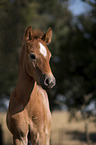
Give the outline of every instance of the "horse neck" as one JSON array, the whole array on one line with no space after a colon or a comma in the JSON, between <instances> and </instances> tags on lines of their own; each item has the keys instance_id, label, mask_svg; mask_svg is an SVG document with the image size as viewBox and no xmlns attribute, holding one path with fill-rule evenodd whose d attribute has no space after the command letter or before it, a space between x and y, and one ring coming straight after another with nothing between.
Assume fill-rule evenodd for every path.
<instances>
[{"instance_id":1,"label":"horse neck","mask_svg":"<svg viewBox=\"0 0 96 145\"><path fill-rule=\"evenodd\" d=\"M36 83L32 77L30 76L29 75L26 70L24 63L24 57L25 47L23 46L21 53L20 61L19 66L19 70L18 74L19 72L18 76L17 89L17 90L21 92L23 97L25 98L31 95L28 95L31 93L34 88L35 86L36 88Z\"/></svg>"}]
</instances>

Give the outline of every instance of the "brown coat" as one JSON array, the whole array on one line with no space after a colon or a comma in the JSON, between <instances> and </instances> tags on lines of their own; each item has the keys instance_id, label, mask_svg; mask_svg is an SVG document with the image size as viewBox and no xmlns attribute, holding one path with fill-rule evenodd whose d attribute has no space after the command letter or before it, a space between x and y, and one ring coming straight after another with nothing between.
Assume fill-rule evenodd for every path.
<instances>
[{"instance_id":1,"label":"brown coat","mask_svg":"<svg viewBox=\"0 0 96 145\"><path fill-rule=\"evenodd\" d=\"M14 145L27 145L29 141L34 145L49 145L51 120L51 115L49 107L48 97L46 92L45 89L47 89L52 88L55 84L55 79L51 71L50 67L49 62L51 55L50 51L48 49L46 44L51 43L52 31L50 27L47 32L43 36L43 33L39 32L38 33L32 30L31 26L29 26L26 30L24 34L23 47L21 53L20 63L19 68L18 81L16 86L12 93L10 98L10 102L7 114L7 125L13 136Z\"/></svg>"}]
</instances>

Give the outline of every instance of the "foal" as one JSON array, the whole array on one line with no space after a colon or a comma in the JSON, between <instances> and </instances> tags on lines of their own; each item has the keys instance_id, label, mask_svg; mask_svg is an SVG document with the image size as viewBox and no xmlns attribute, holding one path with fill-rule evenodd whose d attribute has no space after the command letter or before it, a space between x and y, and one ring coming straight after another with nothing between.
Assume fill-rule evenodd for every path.
<instances>
[{"instance_id":1,"label":"foal","mask_svg":"<svg viewBox=\"0 0 96 145\"><path fill-rule=\"evenodd\" d=\"M51 71L50 67L49 62L51 55L50 51L48 50L47 45L51 42L52 32L51 28L49 28L47 32L44 34L40 31L33 31L31 26L29 26L26 30L24 34L23 47L21 53L19 69L18 80L17 84L11 95L10 100L10 102L7 114L7 125L13 136L13 139L14 145L27 145L29 141L34 145L49 145L50 134L51 116L47 94L45 90L48 89L52 88L55 84L55 79Z\"/></svg>"}]
</instances>

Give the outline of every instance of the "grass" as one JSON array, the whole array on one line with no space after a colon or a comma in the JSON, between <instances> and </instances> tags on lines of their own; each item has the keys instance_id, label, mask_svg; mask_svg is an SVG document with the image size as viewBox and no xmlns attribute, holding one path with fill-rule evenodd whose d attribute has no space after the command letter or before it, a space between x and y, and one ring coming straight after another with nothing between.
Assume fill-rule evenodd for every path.
<instances>
[{"instance_id":1,"label":"grass","mask_svg":"<svg viewBox=\"0 0 96 145\"><path fill-rule=\"evenodd\" d=\"M6 125L6 114L4 113L0 113L0 123L2 128L3 134L3 145L12 145L12 136L8 129Z\"/></svg>"},{"instance_id":2,"label":"grass","mask_svg":"<svg viewBox=\"0 0 96 145\"><path fill-rule=\"evenodd\" d=\"M66 112L60 111L62 112L53 112L52 115L52 122L51 139L51 145L87 145L86 142L84 127L84 123L83 121L79 122L74 121L70 122L68 122L68 120L69 114ZM2 126L3 133L3 137L4 145L12 145L12 136L10 132L8 130L6 124L6 115L5 113L1 113L0 116L0 123ZM89 126L89 131L91 140L90 145L96 145L96 128L92 122Z\"/></svg>"},{"instance_id":3,"label":"grass","mask_svg":"<svg viewBox=\"0 0 96 145\"><path fill-rule=\"evenodd\" d=\"M78 122L74 121L70 122L68 122L69 114L66 112L53 112L52 117L52 126L51 141L52 145L88 145L86 144L85 129L84 131L85 126L84 121ZM96 129L94 125L94 124L91 123L89 126L89 132L91 137L91 141L90 145L96 145Z\"/></svg>"}]
</instances>

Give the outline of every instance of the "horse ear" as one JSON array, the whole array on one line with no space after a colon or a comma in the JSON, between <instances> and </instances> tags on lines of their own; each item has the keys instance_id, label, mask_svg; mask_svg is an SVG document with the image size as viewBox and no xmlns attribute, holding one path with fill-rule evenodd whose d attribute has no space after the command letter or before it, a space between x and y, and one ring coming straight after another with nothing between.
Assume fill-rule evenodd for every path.
<instances>
[{"instance_id":1,"label":"horse ear","mask_svg":"<svg viewBox=\"0 0 96 145\"><path fill-rule=\"evenodd\" d=\"M30 26L28 27L27 27L25 31L24 36L25 41L30 40L32 40L32 27Z\"/></svg>"},{"instance_id":2,"label":"horse ear","mask_svg":"<svg viewBox=\"0 0 96 145\"><path fill-rule=\"evenodd\" d=\"M42 40L46 42L46 44L49 44L51 42L52 34L52 29L49 27L48 31L43 35Z\"/></svg>"}]
</instances>

